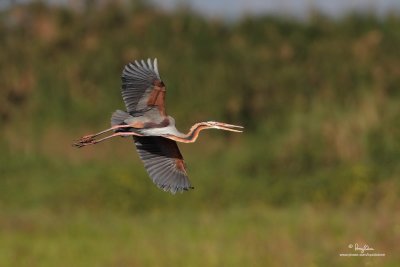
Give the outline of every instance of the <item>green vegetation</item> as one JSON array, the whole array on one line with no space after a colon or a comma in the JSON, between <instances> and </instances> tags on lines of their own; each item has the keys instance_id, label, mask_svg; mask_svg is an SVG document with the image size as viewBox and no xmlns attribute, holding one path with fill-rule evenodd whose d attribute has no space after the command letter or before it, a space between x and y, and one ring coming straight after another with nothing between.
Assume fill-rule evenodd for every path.
<instances>
[{"instance_id":1,"label":"green vegetation","mask_svg":"<svg viewBox=\"0 0 400 267\"><path fill-rule=\"evenodd\" d=\"M87 211L75 210L72 217L70 212L49 213L44 211L0 213L0 244L1 248L0 261L3 266L181 266L347 266L397 266L399 257L395 253L398 242L398 229L399 213L389 216L387 209L372 212L374 216L381 216L380 221L371 220L371 210L365 208L358 210L323 210L310 207L278 209L273 209L262 206L254 206L250 208L231 208L217 212L208 210L178 210L171 213L158 210L138 215L108 213L88 213ZM353 243L368 244L375 249L374 253L386 253L386 257L340 257L339 253L355 253L347 246ZM392 234L397 232L397 237Z\"/></svg>"},{"instance_id":2,"label":"green vegetation","mask_svg":"<svg viewBox=\"0 0 400 267\"><path fill-rule=\"evenodd\" d=\"M399 217L395 212L399 210L400 104L400 18L395 16L379 19L369 16L350 15L335 22L318 15L304 23L271 17L247 18L231 24L215 20L208 20L184 10L169 15L140 3L126 6L87 7L79 11L35 3L0 12L0 175L0 266L266 266L326 266L357 266L364 265L395 266L400 260L397 245L400 239ZM176 119L179 129L186 131L194 122L209 120L225 121L246 126L243 135L213 131L203 132L197 143L180 147L188 165L191 180L196 189L188 193L173 196L157 189L148 178L130 139L117 139L97 146L75 149L71 145L73 139L108 127L112 111L124 108L119 90L121 69L129 60L158 57L161 77L167 85L167 112ZM338 256L351 242L366 243L387 256L374 258L343 258Z\"/></svg>"}]
</instances>

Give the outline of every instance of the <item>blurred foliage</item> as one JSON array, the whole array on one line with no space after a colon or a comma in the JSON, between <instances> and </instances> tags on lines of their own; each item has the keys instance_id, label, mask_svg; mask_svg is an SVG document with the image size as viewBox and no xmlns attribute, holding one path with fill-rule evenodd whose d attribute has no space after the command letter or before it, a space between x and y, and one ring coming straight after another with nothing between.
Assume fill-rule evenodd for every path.
<instances>
[{"instance_id":1,"label":"blurred foliage","mask_svg":"<svg viewBox=\"0 0 400 267\"><path fill-rule=\"evenodd\" d=\"M138 215L119 214L104 212L94 214L78 211L73 214L63 212L55 214L47 211L9 212L0 211L0 245L2 249L0 259L1 266L57 266L62 267L79 266L191 266L327 266L397 266L399 261L398 246L399 237L398 230L399 213L389 211L387 206L378 210L363 207L355 209L320 209L313 207L287 207L283 209L268 208L260 206L242 208L236 207L220 211L210 210L177 210L171 213L154 211ZM353 243L368 244L376 250L370 253L385 253L385 257L340 257L338 253L357 253L347 247Z\"/></svg>"},{"instance_id":2,"label":"blurred foliage","mask_svg":"<svg viewBox=\"0 0 400 267\"><path fill-rule=\"evenodd\" d=\"M335 22L317 14L305 23L267 16L249 17L233 23L205 19L187 10L181 10L171 14L153 8L140 1L124 5L111 4L101 7L87 6L79 10L37 3L15 6L0 13L0 103L1 153L0 206L17 207L44 206L56 209L67 209L77 207L141 210L162 208L223 207L238 204L262 203L281 205L300 203L339 204L377 203L385 195L379 185L390 183L394 186L384 187L398 193L400 138L400 18L395 16L378 19L372 16L350 15ZM115 110L123 108L120 92L120 73L127 61L158 57L160 73L168 88L167 109L183 131L196 121L214 120L225 121L246 126L243 135L212 132L203 133L196 144L181 146L195 190L179 196L173 196L159 191L148 178L131 141L124 139L78 150L70 146L74 138L108 127L110 114Z\"/></svg>"}]
</instances>

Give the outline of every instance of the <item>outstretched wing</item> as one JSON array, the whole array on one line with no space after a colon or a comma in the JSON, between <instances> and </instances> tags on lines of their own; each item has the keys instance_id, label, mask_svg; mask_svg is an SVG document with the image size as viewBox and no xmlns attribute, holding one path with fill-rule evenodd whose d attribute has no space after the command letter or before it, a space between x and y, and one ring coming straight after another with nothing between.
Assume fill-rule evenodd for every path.
<instances>
[{"instance_id":1,"label":"outstretched wing","mask_svg":"<svg viewBox=\"0 0 400 267\"><path fill-rule=\"evenodd\" d=\"M183 158L175 141L161 137L155 136L138 137L134 137L136 147L140 157L143 162L150 177L157 186L165 191L169 191L174 194L177 192L194 188L191 185L186 172L185 164Z\"/></svg>"},{"instance_id":2,"label":"outstretched wing","mask_svg":"<svg viewBox=\"0 0 400 267\"><path fill-rule=\"evenodd\" d=\"M138 114L142 114L152 109L156 109L162 117L166 116L164 105L165 95L165 86L160 77L158 72L157 59L152 62L148 58L147 63L143 60L140 62L136 61L128 64L124 67L121 78L122 80L122 96L128 112L132 115Z\"/></svg>"}]
</instances>

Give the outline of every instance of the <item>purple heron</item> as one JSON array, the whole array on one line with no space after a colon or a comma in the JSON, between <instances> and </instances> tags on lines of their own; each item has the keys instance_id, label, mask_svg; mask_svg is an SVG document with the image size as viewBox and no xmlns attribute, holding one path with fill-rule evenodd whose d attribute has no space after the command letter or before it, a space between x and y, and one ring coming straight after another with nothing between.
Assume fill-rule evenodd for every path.
<instances>
[{"instance_id":1,"label":"purple heron","mask_svg":"<svg viewBox=\"0 0 400 267\"><path fill-rule=\"evenodd\" d=\"M217 129L235 132L240 132L243 127L215 121L200 122L193 125L187 134L182 133L177 130L175 126L175 119L166 114L164 100L165 100L166 88L159 75L157 63L157 58L152 62L149 58L146 62L143 60L130 63L124 67L122 74L122 96L126 106L127 112L118 110L113 113L111 119L111 128L105 130L97 133L84 136L73 144L77 147L81 147L96 144L113 137L120 136L124 137L129 136L133 136L137 151L150 177L157 186L165 191L170 191L171 193L182 192L193 188L189 181L184 161L176 142L190 143L195 142L201 130L208 129ZM110 132L111 134L102 138L98 137Z\"/></svg>"}]
</instances>

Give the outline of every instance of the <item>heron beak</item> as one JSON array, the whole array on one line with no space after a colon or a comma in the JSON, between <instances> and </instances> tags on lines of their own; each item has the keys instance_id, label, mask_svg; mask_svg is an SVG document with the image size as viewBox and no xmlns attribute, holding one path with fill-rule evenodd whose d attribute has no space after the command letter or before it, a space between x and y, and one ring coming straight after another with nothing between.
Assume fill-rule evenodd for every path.
<instances>
[{"instance_id":1,"label":"heron beak","mask_svg":"<svg viewBox=\"0 0 400 267\"><path fill-rule=\"evenodd\" d=\"M217 127L215 128L228 131L237 132L243 132L243 130L240 130L244 128L243 126L234 125L225 123L218 123Z\"/></svg>"}]
</instances>

